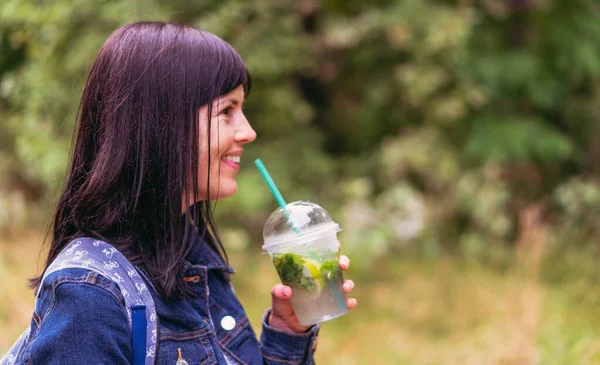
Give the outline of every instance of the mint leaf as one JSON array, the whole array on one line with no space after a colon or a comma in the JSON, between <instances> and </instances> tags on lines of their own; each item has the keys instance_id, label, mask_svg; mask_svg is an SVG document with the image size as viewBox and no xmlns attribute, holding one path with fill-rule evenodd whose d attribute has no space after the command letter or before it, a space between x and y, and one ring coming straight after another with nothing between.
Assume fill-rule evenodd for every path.
<instances>
[{"instance_id":1,"label":"mint leaf","mask_svg":"<svg viewBox=\"0 0 600 365\"><path fill-rule=\"evenodd\" d=\"M273 255L273 262L283 284L285 285L297 287L309 290L314 287L314 280L309 277L304 277L303 273L304 265L304 260L298 254L289 254Z\"/></svg>"},{"instance_id":2,"label":"mint leaf","mask_svg":"<svg viewBox=\"0 0 600 365\"><path fill-rule=\"evenodd\" d=\"M301 281L300 279L300 283L299 287L304 289L309 290L313 288L315 284L314 283L314 279L312 278L306 277L302 277Z\"/></svg>"},{"instance_id":3,"label":"mint leaf","mask_svg":"<svg viewBox=\"0 0 600 365\"><path fill-rule=\"evenodd\" d=\"M328 280L333 280L338 278L342 276L342 272L338 262L337 260L328 260L322 264L320 269L322 276Z\"/></svg>"}]
</instances>

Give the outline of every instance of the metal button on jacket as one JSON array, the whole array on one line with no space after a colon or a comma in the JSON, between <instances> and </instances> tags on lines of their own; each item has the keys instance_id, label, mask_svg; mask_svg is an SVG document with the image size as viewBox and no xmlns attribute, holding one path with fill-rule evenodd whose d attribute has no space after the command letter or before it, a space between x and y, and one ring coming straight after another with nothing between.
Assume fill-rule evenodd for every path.
<instances>
[{"instance_id":1,"label":"metal button on jacket","mask_svg":"<svg viewBox=\"0 0 600 365\"><path fill-rule=\"evenodd\" d=\"M233 317L228 315L222 318L220 323L222 328L227 331L228 331L232 330L235 326L236 325L236 321Z\"/></svg>"}]
</instances>

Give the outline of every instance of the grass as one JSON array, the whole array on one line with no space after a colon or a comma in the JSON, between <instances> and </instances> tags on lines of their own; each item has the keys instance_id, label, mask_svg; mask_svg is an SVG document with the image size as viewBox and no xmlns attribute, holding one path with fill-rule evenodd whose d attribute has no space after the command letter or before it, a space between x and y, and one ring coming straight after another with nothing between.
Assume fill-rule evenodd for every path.
<instances>
[{"instance_id":1,"label":"grass","mask_svg":"<svg viewBox=\"0 0 600 365\"><path fill-rule=\"evenodd\" d=\"M30 233L0 240L0 352L2 356L30 322L34 301L34 295L31 290L27 288L27 279L35 274L40 256L39 249L42 236Z\"/></svg>"},{"instance_id":2,"label":"grass","mask_svg":"<svg viewBox=\"0 0 600 365\"><path fill-rule=\"evenodd\" d=\"M591 259L572 254L557 266L548 263L543 266L540 278L512 269L502 271L452 258L425 261L398 257L388 258L376 264L377 269L364 278L348 273L356 284L355 294L360 305L347 316L323 324L317 352L317 364L366 364L467 365L471 364L524 365L600 364L600 289L593 278L564 268L592 267ZM38 243L42 239L34 234L17 239L0 241L0 289L3 294L0 303L0 353L4 353L28 323L34 298L26 286L25 277L33 275L38 261ZM269 290L278 279L267 257L255 251L232 253L231 260L238 273L234 277L235 288L257 332L263 311L269 304Z\"/></svg>"}]
</instances>

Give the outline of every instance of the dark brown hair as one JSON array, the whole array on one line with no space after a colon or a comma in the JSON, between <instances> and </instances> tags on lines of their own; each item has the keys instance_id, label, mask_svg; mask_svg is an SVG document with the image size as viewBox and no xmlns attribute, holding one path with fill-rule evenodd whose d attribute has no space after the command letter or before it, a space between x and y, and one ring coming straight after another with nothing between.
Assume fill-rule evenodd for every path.
<instances>
[{"instance_id":1,"label":"dark brown hair","mask_svg":"<svg viewBox=\"0 0 600 365\"><path fill-rule=\"evenodd\" d=\"M159 293L167 300L191 294L183 280L183 265L190 248L189 242L195 233L204 236L208 244L227 261L227 257L216 232L208 200L198 200L198 173L210 175L210 171L198 171L200 155L211 151L199 151L199 138L207 138L210 147L210 122L206 130L199 130L198 113L200 106L208 104L209 121L212 113L212 101L241 85L248 91L250 86L249 74L240 56L228 43L210 33L179 24L156 22L140 22L123 26L115 31L103 45L90 71L80 103L70 169L54 217L50 247L46 268L72 239L84 236L100 238L115 245L129 259L143 268ZM197 201L182 214L182 201ZM39 285L41 276L31 280L34 286Z\"/></svg>"}]
</instances>

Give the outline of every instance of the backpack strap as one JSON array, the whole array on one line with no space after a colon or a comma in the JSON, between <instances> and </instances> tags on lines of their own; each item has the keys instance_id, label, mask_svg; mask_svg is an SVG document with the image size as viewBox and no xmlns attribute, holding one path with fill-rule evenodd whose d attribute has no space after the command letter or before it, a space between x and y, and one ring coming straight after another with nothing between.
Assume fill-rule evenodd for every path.
<instances>
[{"instance_id":1,"label":"backpack strap","mask_svg":"<svg viewBox=\"0 0 600 365\"><path fill-rule=\"evenodd\" d=\"M47 269L43 277L42 281L51 273L68 268L82 268L96 272L115 282L118 286L124 298L132 334L133 365L149 365L154 364L155 360L157 341L157 318L153 298L139 272L118 250L108 243L91 238L83 237L70 242L61 252Z\"/></svg>"}]
</instances>

